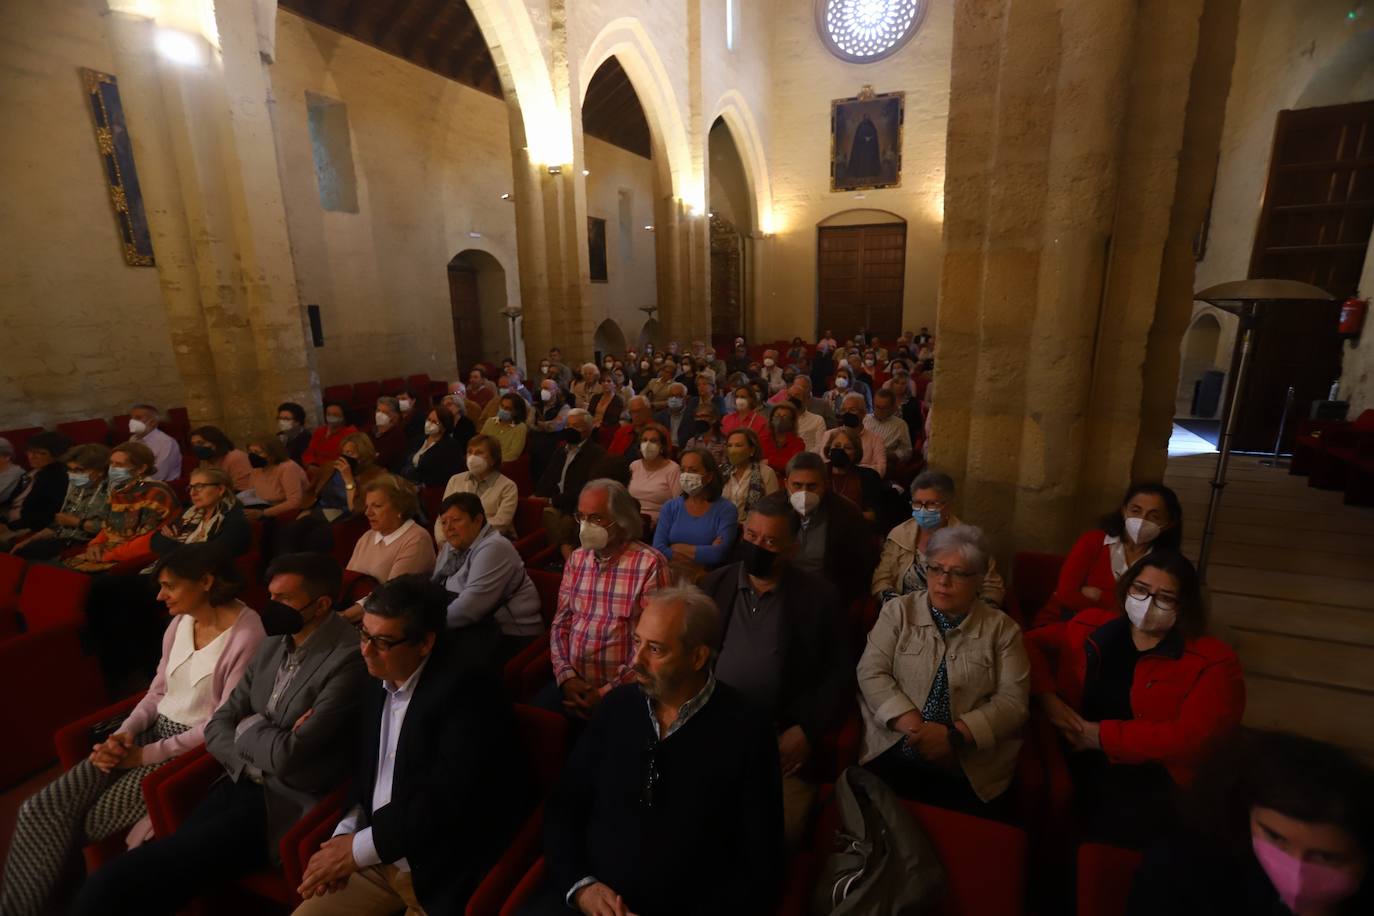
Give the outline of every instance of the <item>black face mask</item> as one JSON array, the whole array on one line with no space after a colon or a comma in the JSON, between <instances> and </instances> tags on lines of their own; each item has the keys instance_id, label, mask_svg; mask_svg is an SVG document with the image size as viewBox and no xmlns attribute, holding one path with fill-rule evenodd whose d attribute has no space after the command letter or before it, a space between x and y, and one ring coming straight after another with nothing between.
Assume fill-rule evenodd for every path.
<instances>
[{"instance_id":1,"label":"black face mask","mask_svg":"<svg viewBox=\"0 0 1374 916\"><path fill-rule=\"evenodd\" d=\"M851 460L849 455L843 448L835 447L829 450L828 455L831 465L836 468L842 469L846 469L851 466Z\"/></svg>"},{"instance_id":2,"label":"black face mask","mask_svg":"<svg viewBox=\"0 0 1374 916\"><path fill-rule=\"evenodd\" d=\"M359 459L353 456L345 455L341 455L347 463L351 471L356 474L359 466Z\"/></svg>"},{"instance_id":3,"label":"black face mask","mask_svg":"<svg viewBox=\"0 0 1374 916\"><path fill-rule=\"evenodd\" d=\"M861 419L858 415L850 413L843 413L840 418L842 425L849 428L858 428L861 424Z\"/></svg>"},{"instance_id":4,"label":"black face mask","mask_svg":"<svg viewBox=\"0 0 1374 916\"><path fill-rule=\"evenodd\" d=\"M693 423L693 430L696 435L705 435L712 427L711 422L703 419L696 419Z\"/></svg>"},{"instance_id":5,"label":"black face mask","mask_svg":"<svg viewBox=\"0 0 1374 916\"><path fill-rule=\"evenodd\" d=\"M304 623L301 611L286 604L275 600L268 600L259 612L264 630L268 636L294 635L303 629Z\"/></svg>"},{"instance_id":6,"label":"black face mask","mask_svg":"<svg viewBox=\"0 0 1374 916\"><path fill-rule=\"evenodd\" d=\"M780 555L752 542L742 541L740 553L746 571L749 575L762 579L771 579L776 572Z\"/></svg>"},{"instance_id":7,"label":"black face mask","mask_svg":"<svg viewBox=\"0 0 1374 916\"><path fill-rule=\"evenodd\" d=\"M202 446L198 445L191 448L193 452L200 460L207 461L215 458L215 449L210 446Z\"/></svg>"},{"instance_id":8,"label":"black face mask","mask_svg":"<svg viewBox=\"0 0 1374 916\"><path fill-rule=\"evenodd\" d=\"M561 433L562 441L571 446L578 445L583 441L581 433L576 429L568 427Z\"/></svg>"},{"instance_id":9,"label":"black face mask","mask_svg":"<svg viewBox=\"0 0 1374 916\"><path fill-rule=\"evenodd\" d=\"M267 458L259 454L250 452L248 456L251 467L258 469L267 467L268 463Z\"/></svg>"}]
</instances>

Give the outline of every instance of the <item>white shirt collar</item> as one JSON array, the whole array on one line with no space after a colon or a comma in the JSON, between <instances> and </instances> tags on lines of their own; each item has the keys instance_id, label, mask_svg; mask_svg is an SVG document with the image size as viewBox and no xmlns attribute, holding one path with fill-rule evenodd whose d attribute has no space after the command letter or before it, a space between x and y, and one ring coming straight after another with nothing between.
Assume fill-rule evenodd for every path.
<instances>
[{"instance_id":1,"label":"white shirt collar","mask_svg":"<svg viewBox=\"0 0 1374 916\"><path fill-rule=\"evenodd\" d=\"M1105 545L1114 545L1121 542L1121 540L1119 536L1105 535L1103 543Z\"/></svg>"},{"instance_id":2,"label":"white shirt collar","mask_svg":"<svg viewBox=\"0 0 1374 916\"><path fill-rule=\"evenodd\" d=\"M385 691L394 699L409 699L412 695L417 682L432 656L432 653L423 659L421 663L408 679L398 687L394 689L388 681L383 680L382 685Z\"/></svg>"},{"instance_id":3,"label":"white shirt collar","mask_svg":"<svg viewBox=\"0 0 1374 916\"><path fill-rule=\"evenodd\" d=\"M385 536L378 532L374 532L374 544L383 544L390 546L397 540L411 527L415 525L414 520L407 520L403 524L390 534Z\"/></svg>"}]
</instances>

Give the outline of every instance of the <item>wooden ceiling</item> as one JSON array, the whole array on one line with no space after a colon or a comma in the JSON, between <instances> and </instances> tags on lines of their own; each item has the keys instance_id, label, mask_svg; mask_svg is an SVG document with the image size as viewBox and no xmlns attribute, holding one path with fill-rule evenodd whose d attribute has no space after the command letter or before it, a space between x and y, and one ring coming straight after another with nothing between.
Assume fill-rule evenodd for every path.
<instances>
[{"instance_id":1,"label":"wooden ceiling","mask_svg":"<svg viewBox=\"0 0 1374 916\"><path fill-rule=\"evenodd\" d=\"M612 56L596 72L589 83L583 107L583 127L584 133L647 158L651 158L650 132L645 113L629 80L618 59Z\"/></svg>"},{"instance_id":2,"label":"wooden ceiling","mask_svg":"<svg viewBox=\"0 0 1374 916\"><path fill-rule=\"evenodd\" d=\"M279 0L280 6L313 21L463 84L498 98L504 97L494 62L466 0Z\"/></svg>"}]
</instances>

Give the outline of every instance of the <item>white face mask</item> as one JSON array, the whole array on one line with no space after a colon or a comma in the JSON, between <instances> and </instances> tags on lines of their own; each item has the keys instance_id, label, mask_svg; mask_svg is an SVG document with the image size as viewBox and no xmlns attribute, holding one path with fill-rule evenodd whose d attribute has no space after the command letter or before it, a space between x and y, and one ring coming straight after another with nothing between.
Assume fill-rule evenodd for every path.
<instances>
[{"instance_id":1,"label":"white face mask","mask_svg":"<svg viewBox=\"0 0 1374 916\"><path fill-rule=\"evenodd\" d=\"M294 420L286 419L279 419L277 424L280 431L285 432L292 430L295 426Z\"/></svg>"},{"instance_id":2,"label":"white face mask","mask_svg":"<svg viewBox=\"0 0 1374 916\"><path fill-rule=\"evenodd\" d=\"M743 412L749 410L751 405L749 399L740 397L742 398L736 398L735 403L737 411Z\"/></svg>"},{"instance_id":3,"label":"white face mask","mask_svg":"<svg viewBox=\"0 0 1374 916\"><path fill-rule=\"evenodd\" d=\"M660 446L656 441L650 440L641 443L640 449L640 453L643 458L652 460L660 456L661 450Z\"/></svg>"},{"instance_id":4,"label":"white face mask","mask_svg":"<svg viewBox=\"0 0 1374 916\"><path fill-rule=\"evenodd\" d=\"M692 472L684 472L679 476L679 481L682 491L689 495L693 495L699 492L704 486L704 475Z\"/></svg>"},{"instance_id":5,"label":"white face mask","mask_svg":"<svg viewBox=\"0 0 1374 916\"><path fill-rule=\"evenodd\" d=\"M428 421L424 425L424 431L427 436L435 436L440 434L443 428L439 423Z\"/></svg>"},{"instance_id":6,"label":"white face mask","mask_svg":"<svg viewBox=\"0 0 1374 916\"><path fill-rule=\"evenodd\" d=\"M128 428L131 435L142 435L148 431L148 427L143 421L136 419L131 419L128 424Z\"/></svg>"},{"instance_id":7,"label":"white face mask","mask_svg":"<svg viewBox=\"0 0 1374 916\"><path fill-rule=\"evenodd\" d=\"M485 457L477 454L470 454L467 458L467 467L468 471L479 476L487 472L489 465Z\"/></svg>"},{"instance_id":8,"label":"white face mask","mask_svg":"<svg viewBox=\"0 0 1374 916\"><path fill-rule=\"evenodd\" d=\"M1151 543L1158 537L1162 530L1157 523L1138 517L1134 517L1125 519L1124 528L1127 536L1134 544L1143 545Z\"/></svg>"},{"instance_id":9,"label":"white face mask","mask_svg":"<svg viewBox=\"0 0 1374 916\"><path fill-rule=\"evenodd\" d=\"M1166 632L1173 627L1177 619L1177 610L1166 611L1155 606L1153 598L1139 598L1128 595L1125 601L1125 608L1128 618L1135 627L1143 632L1152 633Z\"/></svg>"},{"instance_id":10,"label":"white face mask","mask_svg":"<svg viewBox=\"0 0 1374 916\"><path fill-rule=\"evenodd\" d=\"M798 491L792 493L789 498L789 502L795 510L804 516L811 514L820 504L821 498L819 493L808 491Z\"/></svg>"},{"instance_id":11,"label":"white face mask","mask_svg":"<svg viewBox=\"0 0 1374 916\"><path fill-rule=\"evenodd\" d=\"M606 528L585 521L580 524L579 531L579 540L582 547L594 551L603 551L608 546L610 535Z\"/></svg>"},{"instance_id":12,"label":"white face mask","mask_svg":"<svg viewBox=\"0 0 1374 916\"><path fill-rule=\"evenodd\" d=\"M836 377L834 384L839 389L845 389L849 387L849 379L845 377Z\"/></svg>"},{"instance_id":13,"label":"white face mask","mask_svg":"<svg viewBox=\"0 0 1374 916\"><path fill-rule=\"evenodd\" d=\"M413 400L406 398L401 398L398 401L401 411L406 411L410 410L414 403Z\"/></svg>"},{"instance_id":14,"label":"white face mask","mask_svg":"<svg viewBox=\"0 0 1374 916\"><path fill-rule=\"evenodd\" d=\"M553 390L544 387L541 391L541 400L544 402L548 402L552 400L554 396Z\"/></svg>"},{"instance_id":15,"label":"white face mask","mask_svg":"<svg viewBox=\"0 0 1374 916\"><path fill-rule=\"evenodd\" d=\"M766 358L763 362L763 366L770 368L774 367L775 361L771 358Z\"/></svg>"}]
</instances>

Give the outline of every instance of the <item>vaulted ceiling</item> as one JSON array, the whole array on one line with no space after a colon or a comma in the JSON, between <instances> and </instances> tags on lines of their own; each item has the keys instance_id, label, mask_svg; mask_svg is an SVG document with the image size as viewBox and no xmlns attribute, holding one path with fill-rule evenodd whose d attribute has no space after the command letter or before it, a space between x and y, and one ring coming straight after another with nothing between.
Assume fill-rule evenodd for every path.
<instances>
[{"instance_id":1,"label":"vaulted ceiling","mask_svg":"<svg viewBox=\"0 0 1374 916\"><path fill-rule=\"evenodd\" d=\"M458 82L499 98L503 95L494 62L466 0L279 0L281 7Z\"/></svg>"},{"instance_id":2,"label":"vaulted ceiling","mask_svg":"<svg viewBox=\"0 0 1374 916\"><path fill-rule=\"evenodd\" d=\"M629 79L616 57L610 57L596 72L589 83L583 107L583 127L584 133L647 158L651 158L650 132L645 113Z\"/></svg>"}]
</instances>

